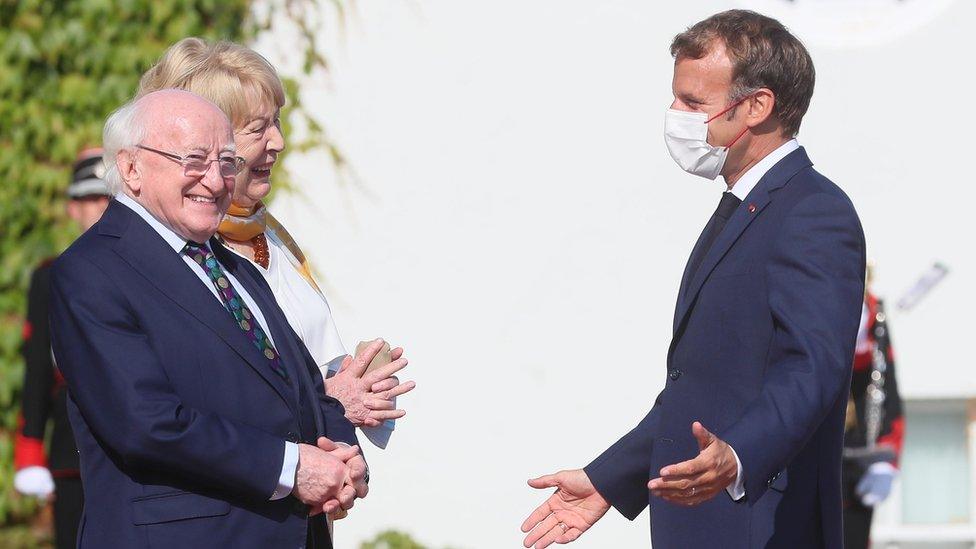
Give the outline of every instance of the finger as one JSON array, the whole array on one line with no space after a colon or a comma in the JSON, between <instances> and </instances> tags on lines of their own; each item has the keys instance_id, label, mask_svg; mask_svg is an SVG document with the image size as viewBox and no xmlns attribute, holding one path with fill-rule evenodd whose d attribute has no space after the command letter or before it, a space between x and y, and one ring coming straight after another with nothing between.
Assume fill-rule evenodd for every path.
<instances>
[{"instance_id":1,"label":"finger","mask_svg":"<svg viewBox=\"0 0 976 549\"><path fill-rule=\"evenodd\" d=\"M566 539L568 528L564 531L558 518L554 515L551 516L554 520L553 526L534 544L535 549L543 549L549 546L553 543L566 543L572 540Z\"/></svg>"},{"instance_id":2,"label":"finger","mask_svg":"<svg viewBox=\"0 0 976 549\"><path fill-rule=\"evenodd\" d=\"M399 384L399 380L396 376L392 376L385 379L379 381L373 384L370 388L370 392L377 393L391 389L395 387Z\"/></svg>"},{"instance_id":3,"label":"finger","mask_svg":"<svg viewBox=\"0 0 976 549\"><path fill-rule=\"evenodd\" d=\"M521 528L522 532L528 532L532 530L544 519L551 514L550 497L533 511L523 522L520 528Z\"/></svg>"},{"instance_id":4,"label":"finger","mask_svg":"<svg viewBox=\"0 0 976 549\"><path fill-rule=\"evenodd\" d=\"M356 355L349 370L358 377L362 377L368 366L382 348L384 343L381 338L377 338L364 348L362 352Z\"/></svg>"},{"instance_id":5,"label":"finger","mask_svg":"<svg viewBox=\"0 0 976 549\"><path fill-rule=\"evenodd\" d=\"M666 477L687 476L696 475L701 473L708 469L708 465L707 458L700 453L698 457L676 464L669 465L662 468L659 472L661 477Z\"/></svg>"},{"instance_id":6,"label":"finger","mask_svg":"<svg viewBox=\"0 0 976 549\"><path fill-rule=\"evenodd\" d=\"M530 486L537 489L541 489L554 487L558 487L560 482L559 473L556 474L544 475L537 478L528 480L529 487Z\"/></svg>"},{"instance_id":7,"label":"finger","mask_svg":"<svg viewBox=\"0 0 976 549\"><path fill-rule=\"evenodd\" d=\"M406 411L401 409L397 409L393 410L373 410L368 413L367 419L375 419L378 423L390 419L395 420L403 417L406 415Z\"/></svg>"},{"instance_id":8,"label":"finger","mask_svg":"<svg viewBox=\"0 0 976 549\"><path fill-rule=\"evenodd\" d=\"M317 440L317 446L321 449L328 452L335 450L338 446L337 444L324 436L320 436Z\"/></svg>"},{"instance_id":9,"label":"finger","mask_svg":"<svg viewBox=\"0 0 976 549\"><path fill-rule=\"evenodd\" d=\"M359 482L355 483L354 488L356 492L356 496L361 499L367 497L369 490L368 484L361 480Z\"/></svg>"},{"instance_id":10,"label":"finger","mask_svg":"<svg viewBox=\"0 0 976 549\"><path fill-rule=\"evenodd\" d=\"M395 403L391 400L386 400L372 396L371 397L367 397L363 400L364 404L368 409L377 411L382 410L391 410L395 408Z\"/></svg>"},{"instance_id":11,"label":"finger","mask_svg":"<svg viewBox=\"0 0 976 549\"><path fill-rule=\"evenodd\" d=\"M416 387L416 383L412 381L408 381L386 391L379 392L378 396L383 399L392 400L392 399L412 391Z\"/></svg>"},{"instance_id":12,"label":"finger","mask_svg":"<svg viewBox=\"0 0 976 549\"><path fill-rule=\"evenodd\" d=\"M382 422L376 419L367 416L363 421L363 426L369 428L374 428L379 426Z\"/></svg>"},{"instance_id":13,"label":"finger","mask_svg":"<svg viewBox=\"0 0 976 549\"><path fill-rule=\"evenodd\" d=\"M349 482L354 483L363 480L367 469L365 461L362 456L356 456L347 462Z\"/></svg>"},{"instance_id":14,"label":"finger","mask_svg":"<svg viewBox=\"0 0 976 549\"><path fill-rule=\"evenodd\" d=\"M332 456L337 458L344 462L346 462L355 457L359 455L359 449L358 445L347 447L341 446L329 452Z\"/></svg>"},{"instance_id":15,"label":"finger","mask_svg":"<svg viewBox=\"0 0 976 549\"><path fill-rule=\"evenodd\" d=\"M524 540L524 547L530 547L536 545L538 541L548 534L556 525L559 521L554 514L549 513L544 517L540 521L534 524L533 527Z\"/></svg>"},{"instance_id":16,"label":"finger","mask_svg":"<svg viewBox=\"0 0 976 549\"><path fill-rule=\"evenodd\" d=\"M351 355L346 355L341 363L340 368L336 371L337 374L349 368L352 364L354 359Z\"/></svg>"},{"instance_id":17,"label":"finger","mask_svg":"<svg viewBox=\"0 0 976 549\"><path fill-rule=\"evenodd\" d=\"M696 421L692 423L692 432L698 443L700 451L703 450L711 444L714 440L714 435L707 430L700 422Z\"/></svg>"},{"instance_id":18,"label":"finger","mask_svg":"<svg viewBox=\"0 0 976 549\"><path fill-rule=\"evenodd\" d=\"M339 500L341 508L347 511L353 507L356 497L356 490L352 486L346 485L341 489L337 499Z\"/></svg>"},{"instance_id":19,"label":"finger","mask_svg":"<svg viewBox=\"0 0 976 549\"><path fill-rule=\"evenodd\" d=\"M661 478L652 479L648 484L648 488L653 492L685 492L689 490L693 487L697 488L703 484L703 475L692 476Z\"/></svg>"},{"instance_id":20,"label":"finger","mask_svg":"<svg viewBox=\"0 0 976 549\"><path fill-rule=\"evenodd\" d=\"M391 377L393 374L407 366L408 362L406 358L400 358L371 372L363 377L363 381L369 386L383 379Z\"/></svg>"},{"instance_id":21,"label":"finger","mask_svg":"<svg viewBox=\"0 0 976 549\"><path fill-rule=\"evenodd\" d=\"M404 350L400 347L395 348L390 351L391 360L396 360L400 358L403 354Z\"/></svg>"},{"instance_id":22,"label":"finger","mask_svg":"<svg viewBox=\"0 0 976 549\"><path fill-rule=\"evenodd\" d=\"M710 499L714 496L715 492L711 492L705 493L701 491L696 491L695 495L685 494L674 494L658 496L673 504L684 506L692 506L700 504Z\"/></svg>"},{"instance_id":23,"label":"finger","mask_svg":"<svg viewBox=\"0 0 976 549\"><path fill-rule=\"evenodd\" d=\"M524 532L528 532L536 528L537 525L549 516L552 512L552 500L558 496L550 496L546 501L535 509L525 520L521 526L521 530Z\"/></svg>"},{"instance_id":24,"label":"finger","mask_svg":"<svg viewBox=\"0 0 976 549\"><path fill-rule=\"evenodd\" d=\"M334 499L328 501L321 507L322 511L329 514L333 513L339 509L341 509L341 505L339 501Z\"/></svg>"}]
</instances>

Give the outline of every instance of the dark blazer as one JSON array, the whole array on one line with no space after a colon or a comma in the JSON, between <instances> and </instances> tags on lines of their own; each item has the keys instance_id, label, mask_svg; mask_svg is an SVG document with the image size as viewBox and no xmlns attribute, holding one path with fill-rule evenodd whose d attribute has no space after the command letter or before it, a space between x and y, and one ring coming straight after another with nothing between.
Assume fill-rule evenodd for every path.
<instances>
[{"instance_id":1,"label":"dark blazer","mask_svg":"<svg viewBox=\"0 0 976 549\"><path fill-rule=\"evenodd\" d=\"M864 289L865 247L862 229L852 203L836 185L815 171L802 147L775 164L741 203L713 244L693 278L685 274L675 312L673 338L667 356L667 383L642 422L584 469L600 493L631 521L649 504L654 548L768 548L841 547L841 461L845 414L853 354ZM681 507L650 495L646 485L663 466L693 458L699 451L690 426L696 420L733 447L742 463L746 496L736 503L724 492L699 506Z\"/></svg>"},{"instance_id":2,"label":"dark blazer","mask_svg":"<svg viewBox=\"0 0 976 549\"><path fill-rule=\"evenodd\" d=\"M55 356L69 387L69 411L79 447L86 504L79 535L79 548L195 547L304 547L309 522L314 537L329 545L322 515L309 521L305 507L292 496L270 502L281 472L285 440L314 443L318 434L356 445L355 433L338 401L325 396L318 368L287 322L260 274L250 264L225 251L213 238L210 244L222 265L243 284L262 310L291 383L274 374L262 354L251 344L224 307L154 229L128 207L113 201L100 221L56 260L53 270L51 323Z\"/></svg>"}]
</instances>

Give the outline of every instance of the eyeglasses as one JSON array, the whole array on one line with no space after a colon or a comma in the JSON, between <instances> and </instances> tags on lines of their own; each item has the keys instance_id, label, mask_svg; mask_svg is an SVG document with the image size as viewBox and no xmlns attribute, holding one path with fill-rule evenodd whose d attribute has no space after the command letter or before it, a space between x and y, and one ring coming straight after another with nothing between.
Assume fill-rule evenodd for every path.
<instances>
[{"instance_id":1,"label":"eyeglasses","mask_svg":"<svg viewBox=\"0 0 976 549\"><path fill-rule=\"evenodd\" d=\"M155 153L175 161L182 165L184 169L184 174L189 177L200 177L205 175L214 161L218 162L219 170L221 176L226 178L236 176L244 167L245 160L241 157L226 155L218 156L216 159L210 160L206 156L198 154L190 154L185 156L181 156L139 144L135 147Z\"/></svg>"}]
</instances>

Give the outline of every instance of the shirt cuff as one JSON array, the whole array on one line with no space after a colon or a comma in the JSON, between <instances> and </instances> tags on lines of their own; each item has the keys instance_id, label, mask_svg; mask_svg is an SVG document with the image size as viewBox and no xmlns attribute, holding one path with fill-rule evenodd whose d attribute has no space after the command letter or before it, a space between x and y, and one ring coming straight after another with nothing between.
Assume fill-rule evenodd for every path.
<instances>
[{"instance_id":1,"label":"shirt cuff","mask_svg":"<svg viewBox=\"0 0 976 549\"><path fill-rule=\"evenodd\" d=\"M281 499L290 495L294 488L299 457L299 449L297 444L286 441L284 449L284 456L282 468L277 487L270 499L272 501Z\"/></svg>"},{"instance_id":2,"label":"shirt cuff","mask_svg":"<svg viewBox=\"0 0 976 549\"><path fill-rule=\"evenodd\" d=\"M375 427L361 427L360 429L369 441L380 449L385 449L387 446L395 426L394 420L385 420L383 423Z\"/></svg>"},{"instance_id":3,"label":"shirt cuff","mask_svg":"<svg viewBox=\"0 0 976 549\"><path fill-rule=\"evenodd\" d=\"M737 464L737 472L735 480L726 488L727 494L731 497L733 501L738 501L745 496L745 491L742 464L733 447L729 446L733 453Z\"/></svg>"}]
</instances>

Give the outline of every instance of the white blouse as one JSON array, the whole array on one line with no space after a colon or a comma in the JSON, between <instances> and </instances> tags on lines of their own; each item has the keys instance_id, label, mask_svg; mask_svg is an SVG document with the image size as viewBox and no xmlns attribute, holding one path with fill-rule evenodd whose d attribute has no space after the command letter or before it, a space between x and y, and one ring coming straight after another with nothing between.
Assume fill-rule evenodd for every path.
<instances>
[{"instance_id":1,"label":"white blouse","mask_svg":"<svg viewBox=\"0 0 976 549\"><path fill-rule=\"evenodd\" d=\"M298 261L270 229L265 232L269 250L269 263L267 269L252 261L267 281L278 303L291 326L305 344L324 378L336 372L341 364L343 357L347 354L339 335L328 303L325 297L307 282L296 267Z\"/></svg>"}]
</instances>

